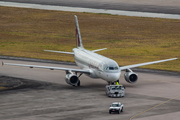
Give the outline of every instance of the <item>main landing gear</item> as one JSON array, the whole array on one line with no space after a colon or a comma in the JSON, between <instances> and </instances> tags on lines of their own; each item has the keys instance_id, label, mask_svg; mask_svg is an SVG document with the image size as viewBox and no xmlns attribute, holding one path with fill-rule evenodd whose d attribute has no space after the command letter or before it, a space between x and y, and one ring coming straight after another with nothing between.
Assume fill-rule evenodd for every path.
<instances>
[{"instance_id":1,"label":"main landing gear","mask_svg":"<svg viewBox=\"0 0 180 120\"><path fill-rule=\"evenodd\" d=\"M80 79L79 82L78 81L77 86L80 86ZM82 74L79 74L78 78L79 80L80 76L84 73L80 73ZM76 74L77 76L77 71Z\"/></svg>"},{"instance_id":2,"label":"main landing gear","mask_svg":"<svg viewBox=\"0 0 180 120\"><path fill-rule=\"evenodd\" d=\"M80 79L79 82L78 81L77 86L80 86Z\"/></svg>"}]
</instances>

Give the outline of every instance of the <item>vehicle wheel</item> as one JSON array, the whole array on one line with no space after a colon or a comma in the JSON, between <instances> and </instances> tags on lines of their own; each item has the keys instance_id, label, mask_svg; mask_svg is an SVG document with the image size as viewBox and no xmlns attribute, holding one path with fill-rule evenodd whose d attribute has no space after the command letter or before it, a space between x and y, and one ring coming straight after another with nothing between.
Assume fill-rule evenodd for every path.
<instances>
[{"instance_id":1,"label":"vehicle wheel","mask_svg":"<svg viewBox=\"0 0 180 120\"><path fill-rule=\"evenodd\" d=\"M80 86L80 80L77 85L78 86Z\"/></svg>"},{"instance_id":2,"label":"vehicle wheel","mask_svg":"<svg viewBox=\"0 0 180 120\"><path fill-rule=\"evenodd\" d=\"M123 108L122 106L121 112L123 112Z\"/></svg>"},{"instance_id":3,"label":"vehicle wheel","mask_svg":"<svg viewBox=\"0 0 180 120\"><path fill-rule=\"evenodd\" d=\"M109 114L111 114L111 111L109 111Z\"/></svg>"},{"instance_id":4,"label":"vehicle wheel","mask_svg":"<svg viewBox=\"0 0 180 120\"><path fill-rule=\"evenodd\" d=\"M121 114L119 113L121 112L119 108L118 114Z\"/></svg>"}]
</instances>

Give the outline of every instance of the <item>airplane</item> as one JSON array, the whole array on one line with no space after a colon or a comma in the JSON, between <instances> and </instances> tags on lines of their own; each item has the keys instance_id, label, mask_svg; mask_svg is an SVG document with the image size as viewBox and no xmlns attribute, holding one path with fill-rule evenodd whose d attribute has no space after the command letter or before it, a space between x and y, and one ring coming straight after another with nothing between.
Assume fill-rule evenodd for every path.
<instances>
[{"instance_id":1,"label":"airplane","mask_svg":"<svg viewBox=\"0 0 180 120\"><path fill-rule=\"evenodd\" d=\"M161 60L150 62L143 63L131 65L123 66L119 67L119 66L116 61L113 60L104 56L98 54L94 52L96 52L107 49L107 48L100 49L89 51L91 50L86 50L83 46L80 31L77 17L78 16L74 15L75 19L75 26L76 38L76 42L77 48L75 48L71 51L73 52L56 51L50 50L45 50L43 51L59 53L68 54L74 55L74 58L76 65L82 69L76 69L57 67L46 66L30 65L24 64L4 63L1 64L5 65L9 65L26 67L35 68L40 68L54 70L62 70L66 72L65 80L67 84L69 84L73 86L80 86L80 81L79 79L82 74L84 74L92 78L100 78L108 82L108 84L114 84L115 82L119 82L120 74L121 76L121 71L124 70L126 71L124 75L125 80L129 83L136 83L138 79L138 75L130 69L132 68L158 63L168 61L175 60L179 58L174 58Z\"/></svg>"}]
</instances>

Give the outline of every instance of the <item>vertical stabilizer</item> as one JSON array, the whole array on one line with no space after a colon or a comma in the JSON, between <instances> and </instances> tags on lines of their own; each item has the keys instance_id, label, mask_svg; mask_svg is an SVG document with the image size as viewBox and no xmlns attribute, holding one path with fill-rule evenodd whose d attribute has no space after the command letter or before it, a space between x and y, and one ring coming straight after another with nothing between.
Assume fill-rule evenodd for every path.
<instances>
[{"instance_id":1,"label":"vertical stabilizer","mask_svg":"<svg viewBox=\"0 0 180 120\"><path fill-rule=\"evenodd\" d=\"M77 48L81 48L84 49L83 46L81 36L79 27L78 20L76 15L74 15L75 19L75 23L76 27L75 29L76 33L76 38L77 42L76 40L77 44Z\"/></svg>"}]
</instances>

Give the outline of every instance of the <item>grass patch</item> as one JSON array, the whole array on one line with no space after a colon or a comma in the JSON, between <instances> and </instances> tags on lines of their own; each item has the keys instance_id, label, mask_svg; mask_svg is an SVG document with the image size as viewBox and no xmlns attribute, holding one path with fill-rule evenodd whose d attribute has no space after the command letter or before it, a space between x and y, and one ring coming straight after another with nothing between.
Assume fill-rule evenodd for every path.
<instances>
[{"instance_id":1,"label":"grass patch","mask_svg":"<svg viewBox=\"0 0 180 120\"><path fill-rule=\"evenodd\" d=\"M46 49L64 51L71 52L74 47L76 47L75 28L74 15L76 14L78 18L84 47L90 50L98 49L107 47L109 49L98 53L113 59L117 61L120 66L140 63L175 57L176 56L180 55L180 20L177 20L154 18L130 17L124 16L101 14L82 13L54 11L45 10L27 9L22 8L0 7L0 55L14 56L47 59L66 61L74 62L73 56L69 55L45 52L42 50ZM179 60L153 65L143 66L143 68L159 69L161 70L180 71L180 60Z\"/></svg>"}]
</instances>

